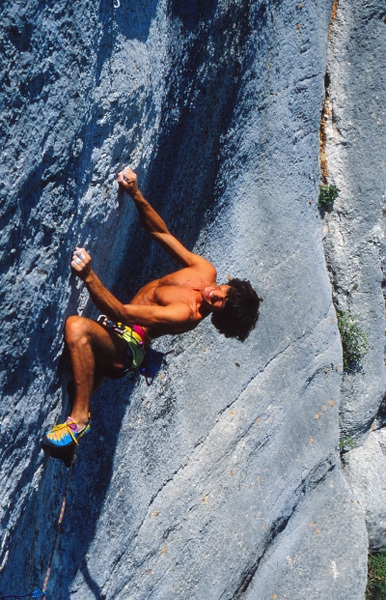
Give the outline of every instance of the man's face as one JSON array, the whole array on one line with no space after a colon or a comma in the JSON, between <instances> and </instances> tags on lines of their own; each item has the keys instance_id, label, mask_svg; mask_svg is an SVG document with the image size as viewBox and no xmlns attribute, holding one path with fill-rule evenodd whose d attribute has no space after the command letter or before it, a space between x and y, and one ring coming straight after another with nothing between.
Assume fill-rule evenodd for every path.
<instances>
[{"instance_id":1,"label":"man's face","mask_svg":"<svg viewBox=\"0 0 386 600\"><path fill-rule=\"evenodd\" d=\"M230 287L231 286L223 284L216 286L208 286L203 289L202 294L204 301L208 304L214 309L220 309L224 307L226 303L227 297Z\"/></svg>"}]
</instances>

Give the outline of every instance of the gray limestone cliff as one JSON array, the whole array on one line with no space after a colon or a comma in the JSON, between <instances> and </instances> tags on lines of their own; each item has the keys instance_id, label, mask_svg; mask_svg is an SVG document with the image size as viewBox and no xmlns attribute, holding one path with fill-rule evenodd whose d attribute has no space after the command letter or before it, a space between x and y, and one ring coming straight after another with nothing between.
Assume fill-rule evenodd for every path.
<instances>
[{"instance_id":1,"label":"gray limestone cliff","mask_svg":"<svg viewBox=\"0 0 386 600\"><path fill-rule=\"evenodd\" d=\"M3 0L0 8L1 86L0 128L2 139L0 227L1 481L0 594L24 594L42 586L53 543L67 474L64 464L46 457L39 446L44 430L68 414L69 365L63 346L63 324L70 314L96 315L82 284L71 275L69 261L73 247L84 243L103 282L123 301L128 301L139 285L176 267L143 233L134 208L118 191L115 172L126 162L137 171L142 190L182 242L215 263L221 282L229 276L249 278L264 299L258 325L244 344L220 337L208 320L188 334L160 339L155 347L169 353L152 387L143 378L105 383L92 399L92 431L82 442L71 478L66 511L46 595L57 600L281 600L363 600L365 591L368 552L385 549L386 377L384 365L385 273L385 7L381 0L209 0L77 1ZM336 309L354 313L368 339L368 350L359 367L345 372ZM341 193L328 210L318 208L320 185L337 185Z\"/></svg>"}]
</instances>

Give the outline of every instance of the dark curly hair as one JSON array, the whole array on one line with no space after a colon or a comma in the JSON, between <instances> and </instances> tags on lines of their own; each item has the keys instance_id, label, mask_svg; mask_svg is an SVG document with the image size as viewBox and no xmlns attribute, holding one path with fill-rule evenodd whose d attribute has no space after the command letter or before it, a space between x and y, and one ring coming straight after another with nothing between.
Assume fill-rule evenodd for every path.
<instances>
[{"instance_id":1,"label":"dark curly hair","mask_svg":"<svg viewBox=\"0 0 386 600\"><path fill-rule=\"evenodd\" d=\"M249 281L235 278L227 282L230 287L224 308L214 310L211 319L214 326L226 337L234 337L242 342L247 338L251 330L255 327L259 314L259 307L262 300L252 287Z\"/></svg>"}]
</instances>

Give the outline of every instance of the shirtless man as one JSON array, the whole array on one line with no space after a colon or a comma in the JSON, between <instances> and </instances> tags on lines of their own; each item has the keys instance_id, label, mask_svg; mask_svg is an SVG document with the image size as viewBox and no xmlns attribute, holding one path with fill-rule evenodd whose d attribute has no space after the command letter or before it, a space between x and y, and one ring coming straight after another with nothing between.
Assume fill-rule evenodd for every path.
<instances>
[{"instance_id":1,"label":"shirtless man","mask_svg":"<svg viewBox=\"0 0 386 600\"><path fill-rule=\"evenodd\" d=\"M90 430L89 413L91 395L106 377L118 378L139 367L151 340L167 334L179 334L194 329L202 319L211 314L213 324L227 337L235 337L243 342L257 322L260 299L248 281L235 279L219 286L216 282L216 270L210 262L185 248L169 231L165 223L143 196L138 187L136 174L127 166L118 176L118 183L131 197L135 204L145 230L157 242L181 265L182 269L149 283L140 289L129 304L123 304L107 290L92 269L90 256L84 248L77 248L72 257L71 266L74 273L84 282L95 305L104 315L97 322L80 316L71 316L65 323L65 341L69 351L74 382L75 392L72 409L67 421L46 432L42 444L48 446L54 456L61 456L56 452L75 445L81 437Z\"/></svg>"}]
</instances>

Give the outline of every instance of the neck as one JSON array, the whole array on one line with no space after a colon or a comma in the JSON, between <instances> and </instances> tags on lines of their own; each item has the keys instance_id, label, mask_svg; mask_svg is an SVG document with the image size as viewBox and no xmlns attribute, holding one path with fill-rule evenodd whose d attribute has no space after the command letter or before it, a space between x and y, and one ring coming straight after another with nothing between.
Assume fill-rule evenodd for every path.
<instances>
[{"instance_id":1,"label":"neck","mask_svg":"<svg viewBox=\"0 0 386 600\"><path fill-rule=\"evenodd\" d=\"M199 305L198 310L202 316L204 318L213 312L213 308L205 301L202 295L202 293L200 293L200 298L198 302Z\"/></svg>"}]
</instances>

